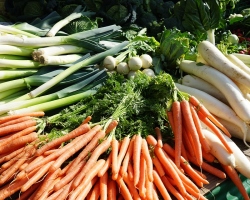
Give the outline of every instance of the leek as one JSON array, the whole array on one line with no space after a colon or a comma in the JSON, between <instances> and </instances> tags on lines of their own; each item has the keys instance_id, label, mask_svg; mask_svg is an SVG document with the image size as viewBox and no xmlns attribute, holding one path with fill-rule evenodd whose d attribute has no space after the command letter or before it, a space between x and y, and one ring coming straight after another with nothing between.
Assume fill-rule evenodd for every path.
<instances>
[{"instance_id":1,"label":"leek","mask_svg":"<svg viewBox=\"0 0 250 200\"><path fill-rule=\"evenodd\" d=\"M0 67L3 68L14 68L23 69L34 68L32 69L37 68L41 68L39 67L44 66L42 64L36 61L30 60L18 60L4 59L0 59Z\"/></svg>"},{"instance_id":2,"label":"leek","mask_svg":"<svg viewBox=\"0 0 250 200\"><path fill-rule=\"evenodd\" d=\"M40 37L33 34L29 33L25 31L20 30L16 28L12 27L12 25L4 26L6 25L0 25L0 28L1 32L7 33L15 35L26 36L30 38L36 38Z\"/></svg>"},{"instance_id":3,"label":"leek","mask_svg":"<svg viewBox=\"0 0 250 200\"><path fill-rule=\"evenodd\" d=\"M67 55L60 55L56 56L44 55L39 56L39 62L43 65L60 65L69 64L74 62L80 59L83 55L79 54L69 54Z\"/></svg>"},{"instance_id":4,"label":"leek","mask_svg":"<svg viewBox=\"0 0 250 200\"><path fill-rule=\"evenodd\" d=\"M107 26L90 30L76 33L68 36L60 36L48 37L28 38L23 38L13 35L9 35L0 37L0 44L5 44L9 45L18 46L33 47L33 48L37 47L54 46L54 45L69 44L81 45L81 40L85 39L89 37L94 37L99 35L97 34L101 34L103 33L112 31L113 32L121 29L121 27L116 25L109 25L111 26Z\"/></svg>"},{"instance_id":5,"label":"leek","mask_svg":"<svg viewBox=\"0 0 250 200\"><path fill-rule=\"evenodd\" d=\"M9 45L0 45L0 54L8 54L13 55L26 56L28 57L29 55L30 57L33 51L33 49L22 47L15 46Z\"/></svg>"},{"instance_id":6,"label":"leek","mask_svg":"<svg viewBox=\"0 0 250 200\"><path fill-rule=\"evenodd\" d=\"M125 41L118 45L117 45L114 47L101 53L96 54L82 61L75 64L68 68L67 69L45 83L32 91L28 94L29 96L29 98L33 98L37 96L38 96L57 84L64 79L78 70L92 64L96 64L101 61L107 56L109 55L113 55L117 53L123 49L127 46L129 42L127 41Z\"/></svg>"},{"instance_id":7,"label":"leek","mask_svg":"<svg viewBox=\"0 0 250 200\"><path fill-rule=\"evenodd\" d=\"M23 77L25 77L35 74L37 71L37 69L29 69L25 70L21 69L12 69L8 70L0 70L0 80L15 79Z\"/></svg>"}]
</instances>

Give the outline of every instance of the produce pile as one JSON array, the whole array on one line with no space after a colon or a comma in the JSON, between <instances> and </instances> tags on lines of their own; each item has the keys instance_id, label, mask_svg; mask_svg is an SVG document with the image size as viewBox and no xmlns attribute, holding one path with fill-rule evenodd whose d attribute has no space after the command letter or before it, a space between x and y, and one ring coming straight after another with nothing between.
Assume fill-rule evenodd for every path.
<instances>
[{"instance_id":1,"label":"produce pile","mask_svg":"<svg viewBox=\"0 0 250 200\"><path fill-rule=\"evenodd\" d=\"M33 6L44 6L39 15L30 16L24 15L17 24L14 11L17 7L27 11L29 1L13 4L6 4L6 11L11 25L0 25L0 161L0 200L9 199L39 200L46 199L186 199L207 199L200 191L209 182L204 172L223 180L229 178L234 183L243 199L249 199L249 195L241 182L239 173L250 180L250 160L235 143L233 138L240 138L248 148L250 140L250 85L249 26L250 14L247 5L239 1L230 1L222 2L194 0L190 1L111 1L104 7L104 1L61 1L33 2ZM154 2L165 5L169 12L154 13ZM145 25L141 17L150 14L154 20ZM181 14L178 10L185 10ZM116 10L123 11L117 14Z\"/></svg>"}]
</instances>

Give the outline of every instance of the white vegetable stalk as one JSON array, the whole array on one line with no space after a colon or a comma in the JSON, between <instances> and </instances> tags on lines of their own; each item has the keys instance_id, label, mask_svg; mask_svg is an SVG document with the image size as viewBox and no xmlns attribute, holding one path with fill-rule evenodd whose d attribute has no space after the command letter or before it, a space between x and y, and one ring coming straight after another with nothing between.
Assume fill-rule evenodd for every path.
<instances>
[{"instance_id":1,"label":"white vegetable stalk","mask_svg":"<svg viewBox=\"0 0 250 200\"><path fill-rule=\"evenodd\" d=\"M34 60L38 60L39 56L44 55L48 55L53 56L65 54L80 53L86 53L90 50L85 49L87 48L80 47L73 45L56 45L54 46L46 47L37 49L32 52L33 61Z\"/></svg>"},{"instance_id":2,"label":"white vegetable stalk","mask_svg":"<svg viewBox=\"0 0 250 200\"><path fill-rule=\"evenodd\" d=\"M30 49L28 48L15 46L9 45L0 45L0 54L8 54L12 55L27 56L31 56L31 55L33 51L34 50L30 48Z\"/></svg>"},{"instance_id":3,"label":"white vegetable stalk","mask_svg":"<svg viewBox=\"0 0 250 200\"><path fill-rule=\"evenodd\" d=\"M243 54L237 53L233 53L233 55L237 57L239 59L246 65L250 65L250 55Z\"/></svg>"},{"instance_id":4,"label":"white vegetable stalk","mask_svg":"<svg viewBox=\"0 0 250 200\"><path fill-rule=\"evenodd\" d=\"M77 6L75 10L70 15L63 19L59 21L55 24L53 26L46 35L48 37L54 37L58 31L72 21L76 19L81 17L82 15L82 13L80 11L82 10L82 6L80 5L78 6Z\"/></svg>"},{"instance_id":5,"label":"white vegetable stalk","mask_svg":"<svg viewBox=\"0 0 250 200\"><path fill-rule=\"evenodd\" d=\"M65 78L73 73L78 70L91 64L95 64L99 62L109 55L113 55L117 53L127 46L128 42L129 41L125 41L115 47L105 51L101 53L96 54L91 57L77 63L68 68L64 71L62 72L58 75L53 78L49 81L42 85L37 88L29 93L29 95L32 99L33 98L41 94L55 85L61 81Z\"/></svg>"},{"instance_id":6,"label":"white vegetable stalk","mask_svg":"<svg viewBox=\"0 0 250 200\"><path fill-rule=\"evenodd\" d=\"M9 111L9 114L12 115L24 113L26 113L38 111L44 111L44 112L48 111L62 107L67 106L71 104L75 103L88 96L93 95L96 93L96 90L88 90L88 91L63 98L52 101L47 102L39 104L25 108L11 111Z\"/></svg>"},{"instance_id":7,"label":"white vegetable stalk","mask_svg":"<svg viewBox=\"0 0 250 200\"><path fill-rule=\"evenodd\" d=\"M1 100L19 91L23 89L17 88L13 88L15 89L11 89L4 91L0 92L0 100Z\"/></svg>"},{"instance_id":8,"label":"white vegetable stalk","mask_svg":"<svg viewBox=\"0 0 250 200\"><path fill-rule=\"evenodd\" d=\"M230 60L230 61L241 69L245 72L250 75L250 68L241 60L236 56L233 54L229 54L225 56ZM250 62L250 55L249 57L249 64Z\"/></svg>"},{"instance_id":9,"label":"white vegetable stalk","mask_svg":"<svg viewBox=\"0 0 250 200\"><path fill-rule=\"evenodd\" d=\"M66 36L43 37L31 38L22 38L14 35L2 36L0 38L0 44L6 44L16 46L33 47L41 47L58 45L65 44L71 44L77 42L74 40L79 40L100 34L109 31L115 31L121 29L121 26L111 25L86 31L80 32Z\"/></svg>"},{"instance_id":10,"label":"white vegetable stalk","mask_svg":"<svg viewBox=\"0 0 250 200\"><path fill-rule=\"evenodd\" d=\"M37 72L37 70L35 69L22 70L24 69L17 70L19 69L14 70L10 69L12 70L0 70L0 80L13 79L19 78L21 77L25 77L33 74Z\"/></svg>"},{"instance_id":11,"label":"white vegetable stalk","mask_svg":"<svg viewBox=\"0 0 250 200\"><path fill-rule=\"evenodd\" d=\"M32 38L39 38L39 36L29 33L25 31L20 30L15 28L10 25L6 26L4 25L0 25L0 28L1 32L9 33L15 35L26 36Z\"/></svg>"},{"instance_id":12,"label":"white vegetable stalk","mask_svg":"<svg viewBox=\"0 0 250 200\"><path fill-rule=\"evenodd\" d=\"M77 54L70 54L68 55L61 55L55 56L45 55L41 55L39 58L39 62L43 65L60 65L69 64L74 62L78 60L83 57L83 55Z\"/></svg>"},{"instance_id":13,"label":"white vegetable stalk","mask_svg":"<svg viewBox=\"0 0 250 200\"><path fill-rule=\"evenodd\" d=\"M210 83L220 90L224 95L232 108L237 114L237 115L247 123L250 123L250 111L249 107L250 105L249 101L245 98L240 90L236 84L228 77L226 75L215 69L206 65L198 66L196 62L187 60L185 60L180 63L180 69L190 74L193 74L201 78Z\"/></svg>"},{"instance_id":14,"label":"white vegetable stalk","mask_svg":"<svg viewBox=\"0 0 250 200\"><path fill-rule=\"evenodd\" d=\"M4 59L0 59L0 67L3 68L12 68L23 69L34 68L38 68L42 66L43 66L43 65L36 61L30 60L16 60Z\"/></svg>"}]
</instances>

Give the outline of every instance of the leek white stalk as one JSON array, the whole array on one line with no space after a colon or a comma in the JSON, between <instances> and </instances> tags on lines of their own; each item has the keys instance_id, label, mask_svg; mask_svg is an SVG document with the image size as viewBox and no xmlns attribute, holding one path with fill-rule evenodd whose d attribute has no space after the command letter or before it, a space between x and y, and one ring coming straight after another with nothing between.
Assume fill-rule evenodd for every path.
<instances>
[{"instance_id":1,"label":"leek white stalk","mask_svg":"<svg viewBox=\"0 0 250 200\"><path fill-rule=\"evenodd\" d=\"M39 62L43 65L63 65L72 63L78 60L82 57L84 56L80 54L69 54L67 55L60 55L56 56L44 55L39 56Z\"/></svg>"},{"instance_id":2,"label":"leek white stalk","mask_svg":"<svg viewBox=\"0 0 250 200\"><path fill-rule=\"evenodd\" d=\"M39 38L39 36L29 33L25 31L20 30L15 28L10 25L6 26L4 25L0 25L0 29L2 33L3 32L15 35L26 36L32 38Z\"/></svg>"},{"instance_id":3,"label":"leek white stalk","mask_svg":"<svg viewBox=\"0 0 250 200\"><path fill-rule=\"evenodd\" d=\"M53 56L65 54L80 53L86 53L90 51L85 48L73 45L54 45L56 46L45 47L34 50L32 53L33 60L38 60L39 56L44 55L48 55Z\"/></svg>"},{"instance_id":4,"label":"leek white stalk","mask_svg":"<svg viewBox=\"0 0 250 200\"><path fill-rule=\"evenodd\" d=\"M96 93L96 90L88 90L88 91L63 98L52 101L47 102L39 104L25 108L11 111L7 114L12 115L32 112L39 111L44 111L44 112L59 108L75 103L86 97L93 95Z\"/></svg>"},{"instance_id":5,"label":"leek white stalk","mask_svg":"<svg viewBox=\"0 0 250 200\"><path fill-rule=\"evenodd\" d=\"M15 89L11 89L1 92L0 93L0 100L1 100L19 91L23 89L21 88L13 88Z\"/></svg>"},{"instance_id":6,"label":"leek white stalk","mask_svg":"<svg viewBox=\"0 0 250 200\"><path fill-rule=\"evenodd\" d=\"M125 41L120 44L114 47L101 53L96 54L92 56L91 57L77 63L68 68L64 71L59 74L42 85L30 92L29 95L32 98L38 96L44 92L57 84L65 78L76 71L82 68L92 64L96 64L101 61L107 56L109 55L113 55L117 53L127 46L129 42L127 41Z\"/></svg>"},{"instance_id":7,"label":"leek white stalk","mask_svg":"<svg viewBox=\"0 0 250 200\"><path fill-rule=\"evenodd\" d=\"M26 77L33 74L37 72L37 69L11 69L9 70L0 70L0 80L15 79L22 77Z\"/></svg>"},{"instance_id":8,"label":"leek white stalk","mask_svg":"<svg viewBox=\"0 0 250 200\"><path fill-rule=\"evenodd\" d=\"M42 64L36 61L30 60L16 60L4 59L0 59L0 67L3 68L14 68L23 69L34 68L38 68L44 65L42 65Z\"/></svg>"},{"instance_id":9,"label":"leek white stalk","mask_svg":"<svg viewBox=\"0 0 250 200\"><path fill-rule=\"evenodd\" d=\"M31 55L33 51L33 49L31 48L20 47L16 46L8 45L0 45L0 54L8 54L12 55L27 56L31 56Z\"/></svg>"},{"instance_id":10,"label":"leek white stalk","mask_svg":"<svg viewBox=\"0 0 250 200\"><path fill-rule=\"evenodd\" d=\"M116 25L109 25L111 26L107 26L76 33L68 36L60 36L48 37L28 38L23 38L13 35L1 36L0 39L0 44L6 44L15 46L36 47L41 47L58 45L65 44L74 44L79 43L81 39L85 39L89 37L94 37L98 35L99 34L112 31L116 31L121 29L121 27Z\"/></svg>"}]
</instances>

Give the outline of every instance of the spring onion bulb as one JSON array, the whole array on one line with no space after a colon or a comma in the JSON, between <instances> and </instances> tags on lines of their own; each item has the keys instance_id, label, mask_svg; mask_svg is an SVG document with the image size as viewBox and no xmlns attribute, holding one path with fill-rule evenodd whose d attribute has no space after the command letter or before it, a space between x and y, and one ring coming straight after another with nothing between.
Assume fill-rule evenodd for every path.
<instances>
[{"instance_id":1,"label":"spring onion bulb","mask_svg":"<svg viewBox=\"0 0 250 200\"><path fill-rule=\"evenodd\" d=\"M0 44L6 44L15 46L36 47L41 47L58 45L65 44L78 44L80 40L85 39L89 37L94 37L98 35L99 34L112 31L116 31L122 28L119 26L113 25L109 25L111 26L107 26L99 28L89 30L72 34L68 36L64 36L44 37L30 38L26 37L23 38L13 35L0 36Z\"/></svg>"},{"instance_id":2,"label":"spring onion bulb","mask_svg":"<svg viewBox=\"0 0 250 200\"><path fill-rule=\"evenodd\" d=\"M139 56L133 56L135 57L131 57L128 61L128 65L130 69L130 70L135 71L136 71L142 68L142 61Z\"/></svg>"},{"instance_id":3,"label":"spring onion bulb","mask_svg":"<svg viewBox=\"0 0 250 200\"><path fill-rule=\"evenodd\" d=\"M33 112L38 111L44 111L44 112L59 108L75 103L86 97L93 95L96 93L96 90L88 90L88 91L77 94L59 99L39 104L25 108L21 109L13 110L8 112L9 115L13 115L17 114Z\"/></svg>"},{"instance_id":4,"label":"spring onion bulb","mask_svg":"<svg viewBox=\"0 0 250 200\"><path fill-rule=\"evenodd\" d=\"M140 58L142 62L142 68L146 69L151 67L152 65L152 63L153 61L151 56L147 54L142 54L140 57Z\"/></svg>"},{"instance_id":5,"label":"spring onion bulb","mask_svg":"<svg viewBox=\"0 0 250 200\"><path fill-rule=\"evenodd\" d=\"M56 46L45 47L34 50L32 53L33 60L38 60L39 56L44 55L48 55L53 56L65 54L80 53L86 53L90 50L85 49L87 48L80 47L73 45L54 45Z\"/></svg>"},{"instance_id":6,"label":"spring onion bulb","mask_svg":"<svg viewBox=\"0 0 250 200\"><path fill-rule=\"evenodd\" d=\"M31 55L33 51L33 49L31 49L23 47L14 46L10 45L0 45L0 54L18 55L21 56L31 56Z\"/></svg>"},{"instance_id":7,"label":"spring onion bulb","mask_svg":"<svg viewBox=\"0 0 250 200\"><path fill-rule=\"evenodd\" d=\"M121 62L117 65L116 70L119 74L127 75L128 74L130 70L128 64L125 62Z\"/></svg>"},{"instance_id":8,"label":"spring onion bulb","mask_svg":"<svg viewBox=\"0 0 250 200\"><path fill-rule=\"evenodd\" d=\"M43 65L63 65L72 63L80 59L83 55L79 54L70 54L66 55L60 55L56 56L44 55L39 56L39 62Z\"/></svg>"},{"instance_id":9,"label":"spring onion bulb","mask_svg":"<svg viewBox=\"0 0 250 200\"><path fill-rule=\"evenodd\" d=\"M29 33L25 31L20 30L11 26L11 25L6 26L4 25L0 25L0 29L2 33L3 32L15 35L26 36L32 38L39 38L39 36Z\"/></svg>"},{"instance_id":10,"label":"spring onion bulb","mask_svg":"<svg viewBox=\"0 0 250 200\"><path fill-rule=\"evenodd\" d=\"M123 49L127 46L129 42L127 41L125 41L120 44L110 49L100 53L94 55L90 57L71 66L53 78L49 80L49 81L38 87L29 93L29 96L32 98L38 96L49 89L57 84L68 76L72 74L80 69L92 64L96 64L101 61L107 56L109 55L113 55L117 53Z\"/></svg>"},{"instance_id":11,"label":"spring onion bulb","mask_svg":"<svg viewBox=\"0 0 250 200\"><path fill-rule=\"evenodd\" d=\"M106 56L103 61L103 67L111 71L112 70L114 70L117 64L117 61L115 57L108 55L110 56Z\"/></svg>"}]
</instances>

